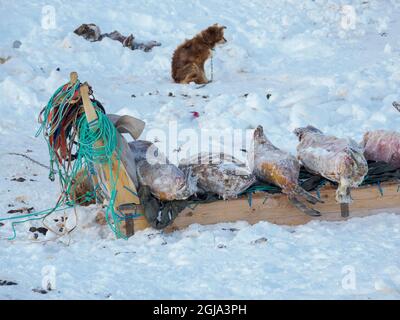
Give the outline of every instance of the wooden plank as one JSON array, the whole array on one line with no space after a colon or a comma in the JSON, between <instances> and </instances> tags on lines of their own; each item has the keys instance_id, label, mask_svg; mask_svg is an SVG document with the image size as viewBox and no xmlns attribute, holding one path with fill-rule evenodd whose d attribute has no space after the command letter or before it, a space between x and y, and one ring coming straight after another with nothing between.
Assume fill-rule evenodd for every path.
<instances>
[{"instance_id":1,"label":"wooden plank","mask_svg":"<svg viewBox=\"0 0 400 320\"><path fill-rule=\"evenodd\" d=\"M126 204L140 204L140 200L137 195L136 187L132 180L127 173L127 171L122 161L118 161L117 155L114 152L111 162L111 169L108 164L104 164L95 170L99 172L101 171L105 178L103 182L110 193L111 189L111 173L114 178L117 177L116 187L116 192L114 208L117 212L120 206ZM80 91L86 116L89 123L97 120L97 115L89 97L89 93L87 83L80 86ZM121 229L126 237L133 235L136 228L142 229L148 227L147 221L144 218L137 221L130 218L127 218L122 224ZM136 213L143 213L143 208L139 205L135 211L124 210L123 214L128 215ZM104 143L100 141L96 142L96 146L100 146ZM71 73L71 81L74 76Z\"/></svg>"},{"instance_id":2,"label":"wooden plank","mask_svg":"<svg viewBox=\"0 0 400 320\"><path fill-rule=\"evenodd\" d=\"M201 204L193 209L188 208L181 212L172 225L165 229L166 233L176 230L185 228L190 225L196 223L204 225L226 222L246 221L252 225L260 221L266 221L280 225L298 225L305 224L313 220L338 221L344 221L353 217L362 217L383 212L400 213L400 192L397 191L398 187L398 183L382 183L383 197L377 186L367 186L352 190L353 203L349 205L351 215L347 218L341 217L340 205L335 201L335 189L331 187L325 187L320 190L320 196L325 201L314 206L314 208L320 211L322 215L319 217L310 217L299 211L291 205L286 196L281 194L272 194L261 193L253 194L251 208L249 205L247 197L243 197L236 199L225 201L221 200L206 204Z\"/></svg>"}]
</instances>

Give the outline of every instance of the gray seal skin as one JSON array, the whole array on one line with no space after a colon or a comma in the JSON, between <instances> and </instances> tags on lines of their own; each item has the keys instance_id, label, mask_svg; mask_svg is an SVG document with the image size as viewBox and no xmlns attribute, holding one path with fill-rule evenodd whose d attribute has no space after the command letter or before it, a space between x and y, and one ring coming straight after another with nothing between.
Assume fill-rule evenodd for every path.
<instances>
[{"instance_id":1,"label":"gray seal skin","mask_svg":"<svg viewBox=\"0 0 400 320\"><path fill-rule=\"evenodd\" d=\"M253 138L248 154L248 159L249 165L255 175L259 180L277 185L282 189L282 193L288 195L290 202L303 212L312 216L320 216L319 212L306 206L299 201L297 197L301 197L313 204L322 201L312 195L298 185L300 169L300 164L296 157L274 146L267 138L264 133L262 126L258 126L254 131Z\"/></svg>"},{"instance_id":2,"label":"gray seal skin","mask_svg":"<svg viewBox=\"0 0 400 320\"><path fill-rule=\"evenodd\" d=\"M139 140L128 143L134 157L137 169L137 173L139 184L144 185L149 187L152 194L161 201L184 200L188 198L196 192L196 179L193 178L189 172L185 174L184 172L171 163L165 158L154 144L150 142L141 140Z\"/></svg>"},{"instance_id":3,"label":"gray seal skin","mask_svg":"<svg viewBox=\"0 0 400 320\"><path fill-rule=\"evenodd\" d=\"M197 180L198 193L213 193L218 195L225 199L234 198L247 189L257 180L245 163L242 162L232 156L221 153L201 153L188 159L182 160L179 165L179 168L188 174L190 172Z\"/></svg>"},{"instance_id":4,"label":"gray seal skin","mask_svg":"<svg viewBox=\"0 0 400 320\"><path fill-rule=\"evenodd\" d=\"M358 144L354 140L334 137L326 135L316 128L308 125L307 127L297 128L294 132L299 139L299 143L297 147L298 158L307 170L313 172L339 184L336 194L336 200L340 203L351 203L350 187L359 187L368 171L368 164L363 154L365 150Z\"/></svg>"}]
</instances>

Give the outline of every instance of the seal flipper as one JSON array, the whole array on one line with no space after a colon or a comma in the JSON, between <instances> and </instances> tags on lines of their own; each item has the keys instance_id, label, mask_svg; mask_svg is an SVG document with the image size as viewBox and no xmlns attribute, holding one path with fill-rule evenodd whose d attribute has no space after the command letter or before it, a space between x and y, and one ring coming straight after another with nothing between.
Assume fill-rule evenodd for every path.
<instances>
[{"instance_id":1,"label":"seal flipper","mask_svg":"<svg viewBox=\"0 0 400 320\"><path fill-rule=\"evenodd\" d=\"M297 185L296 185L295 189L295 193L300 196L304 197L307 201L313 204L320 203L324 203L324 201L313 195L302 188L301 186Z\"/></svg>"},{"instance_id":2,"label":"seal flipper","mask_svg":"<svg viewBox=\"0 0 400 320\"><path fill-rule=\"evenodd\" d=\"M304 213L310 216L314 217L321 216L321 213L318 211L314 209L308 207L297 199L295 196L288 196L289 201L299 210Z\"/></svg>"}]
</instances>

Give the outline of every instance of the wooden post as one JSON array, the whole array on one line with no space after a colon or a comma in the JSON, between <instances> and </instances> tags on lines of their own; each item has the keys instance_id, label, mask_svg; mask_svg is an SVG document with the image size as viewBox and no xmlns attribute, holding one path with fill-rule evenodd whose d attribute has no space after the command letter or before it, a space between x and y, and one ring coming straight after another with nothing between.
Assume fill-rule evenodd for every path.
<instances>
[{"instance_id":1,"label":"wooden post","mask_svg":"<svg viewBox=\"0 0 400 320\"><path fill-rule=\"evenodd\" d=\"M349 204L347 203L341 203L340 205L341 217L345 218L348 217L349 217Z\"/></svg>"},{"instance_id":2,"label":"wooden post","mask_svg":"<svg viewBox=\"0 0 400 320\"><path fill-rule=\"evenodd\" d=\"M70 75L70 84L73 85L77 82L78 78L78 76L77 72L71 72Z\"/></svg>"},{"instance_id":3,"label":"wooden post","mask_svg":"<svg viewBox=\"0 0 400 320\"><path fill-rule=\"evenodd\" d=\"M349 203L340 203L340 205L341 217L345 218L349 217L350 213L349 212ZM351 197L351 192L349 187L347 187L346 190L346 197L347 195L350 199Z\"/></svg>"},{"instance_id":4,"label":"wooden post","mask_svg":"<svg viewBox=\"0 0 400 320\"><path fill-rule=\"evenodd\" d=\"M131 215L137 212L142 212L142 208L140 205L140 200L137 194L136 187L132 180L127 173L127 171L122 161L118 160L116 151L115 150L111 160L111 169L108 164L103 164L96 167L96 171L101 172L107 181L103 181L109 193L111 193L111 186L110 182L111 178L110 173L111 172L114 179L116 179L116 194L114 206L114 210L126 215ZM86 117L89 123L95 123L98 118L95 110L89 96L89 89L87 83L80 85L80 92ZM131 217L127 217L124 222L124 227L121 231L128 237L134 235L134 221ZM76 72L72 72L70 76L72 84L77 81L78 77ZM105 143L102 141L97 141L95 145L97 147L101 146Z\"/></svg>"}]
</instances>

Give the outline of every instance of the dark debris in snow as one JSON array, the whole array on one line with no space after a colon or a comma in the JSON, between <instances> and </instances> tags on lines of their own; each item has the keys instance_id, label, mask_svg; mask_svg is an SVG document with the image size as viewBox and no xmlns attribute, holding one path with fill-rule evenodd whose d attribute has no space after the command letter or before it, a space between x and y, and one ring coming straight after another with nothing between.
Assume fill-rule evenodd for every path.
<instances>
[{"instance_id":1,"label":"dark debris in snow","mask_svg":"<svg viewBox=\"0 0 400 320\"><path fill-rule=\"evenodd\" d=\"M17 283L13 281L4 280L0 280L0 286L12 286L17 285Z\"/></svg>"}]
</instances>

